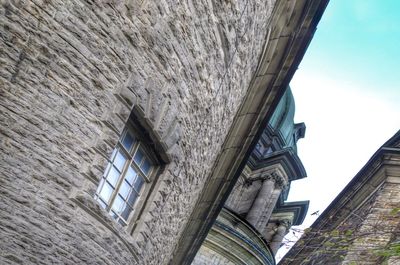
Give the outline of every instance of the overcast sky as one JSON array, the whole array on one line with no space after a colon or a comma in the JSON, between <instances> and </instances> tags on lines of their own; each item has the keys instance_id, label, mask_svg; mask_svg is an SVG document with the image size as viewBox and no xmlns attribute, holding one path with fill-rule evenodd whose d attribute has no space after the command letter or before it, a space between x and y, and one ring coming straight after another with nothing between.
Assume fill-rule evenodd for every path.
<instances>
[{"instance_id":1,"label":"overcast sky","mask_svg":"<svg viewBox=\"0 0 400 265\"><path fill-rule=\"evenodd\" d=\"M291 83L292 90L296 101L296 109L295 122L305 122L307 128L305 138L298 141L298 153L306 169L308 177L292 183L288 201L311 200L308 215L304 223L305 227L309 227L317 217L309 215L316 211L323 211L380 146L400 129L400 17L397 13L400 9L400 0L331 0L324 14L309 48Z\"/></svg>"}]
</instances>

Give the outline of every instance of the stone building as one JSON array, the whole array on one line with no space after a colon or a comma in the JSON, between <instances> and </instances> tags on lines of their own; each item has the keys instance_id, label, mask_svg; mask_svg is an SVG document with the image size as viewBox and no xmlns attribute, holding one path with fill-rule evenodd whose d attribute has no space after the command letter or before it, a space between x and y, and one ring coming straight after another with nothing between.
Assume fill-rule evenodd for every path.
<instances>
[{"instance_id":1,"label":"stone building","mask_svg":"<svg viewBox=\"0 0 400 265\"><path fill-rule=\"evenodd\" d=\"M282 98L257 144L236 184L217 219L212 227L194 260L193 265L224 264L271 265L275 264L274 257L291 225L300 225L305 217L308 207L308 201L294 202L285 202L287 198L291 181L306 177L306 172L297 154L296 141L305 136L305 123L293 124L295 106L291 92L289 88Z\"/></svg>"},{"instance_id":2,"label":"stone building","mask_svg":"<svg viewBox=\"0 0 400 265\"><path fill-rule=\"evenodd\" d=\"M113 0L34 0L30 1L6 0L0 2L0 198L0 264L190 264L225 203L287 87L312 37L318 22L327 4L327 0L237 0L225 1Z\"/></svg>"},{"instance_id":3,"label":"stone building","mask_svg":"<svg viewBox=\"0 0 400 265\"><path fill-rule=\"evenodd\" d=\"M285 256L279 264L285 265L308 264L316 265L320 264L335 265L343 264L354 265L367 265L386 264L391 265L400 264L400 181L400 131L399 131L380 148L376 152L366 164L319 217L305 234Z\"/></svg>"}]
</instances>

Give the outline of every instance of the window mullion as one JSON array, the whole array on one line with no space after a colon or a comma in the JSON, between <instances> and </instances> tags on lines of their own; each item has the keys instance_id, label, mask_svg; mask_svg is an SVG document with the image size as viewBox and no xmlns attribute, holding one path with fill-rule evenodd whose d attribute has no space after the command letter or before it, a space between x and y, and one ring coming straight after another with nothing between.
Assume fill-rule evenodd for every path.
<instances>
[{"instance_id":1,"label":"window mullion","mask_svg":"<svg viewBox=\"0 0 400 265\"><path fill-rule=\"evenodd\" d=\"M111 211L112 207L113 204L116 198L117 195L118 197L119 190L125 178L125 175L128 168L131 163L132 159L129 155L127 158L120 174L119 180L118 180L114 190L110 198L110 203L107 208L108 208L107 211ZM117 212L116 214L119 216L119 215ZM122 148L117 148L120 149ZM124 149L123 152L125 151Z\"/></svg>"},{"instance_id":2,"label":"window mullion","mask_svg":"<svg viewBox=\"0 0 400 265\"><path fill-rule=\"evenodd\" d=\"M133 157L128 150L126 150L124 146L123 146L121 142L117 142L119 143L117 145L119 150L122 150L123 154L127 156L129 160L132 160Z\"/></svg>"},{"instance_id":3,"label":"window mullion","mask_svg":"<svg viewBox=\"0 0 400 265\"><path fill-rule=\"evenodd\" d=\"M132 150L132 161L134 157L136 152L138 151L139 147L141 144L138 140L137 144L136 142L135 145L133 149Z\"/></svg>"}]
</instances>

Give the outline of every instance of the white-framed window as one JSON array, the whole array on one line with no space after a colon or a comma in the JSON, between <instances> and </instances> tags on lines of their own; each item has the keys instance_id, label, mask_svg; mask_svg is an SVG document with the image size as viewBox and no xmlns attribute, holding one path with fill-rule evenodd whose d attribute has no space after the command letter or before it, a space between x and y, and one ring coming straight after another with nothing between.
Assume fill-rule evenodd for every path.
<instances>
[{"instance_id":1,"label":"white-framed window","mask_svg":"<svg viewBox=\"0 0 400 265\"><path fill-rule=\"evenodd\" d=\"M103 176L100 181L98 188L96 192L95 198L105 210L109 212L116 221L123 226L127 226L130 217L134 211L141 197L143 197L144 186L150 182L151 176L156 171L155 160L152 159L151 150L144 140L140 133L129 124L124 130L109 160Z\"/></svg>"}]
</instances>

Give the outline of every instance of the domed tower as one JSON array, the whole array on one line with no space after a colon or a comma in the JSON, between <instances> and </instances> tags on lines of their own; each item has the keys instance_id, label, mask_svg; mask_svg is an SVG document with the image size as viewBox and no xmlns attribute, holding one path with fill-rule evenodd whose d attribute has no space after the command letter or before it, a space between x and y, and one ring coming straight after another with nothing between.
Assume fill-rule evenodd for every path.
<instances>
[{"instance_id":1,"label":"domed tower","mask_svg":"<svg viewBox=\"0 0 400 265\"><path fill-rule=\"evenodd\" d=\"M283 96L250 157L240 177L192 264L239 264L270 265L275 264L274 256L279 248L284 237L292 225L298 225L302 223L308 208L309 201L286 202L288 195L291 181L306 177L306 172L297 154L297 140L305 136L305 123L294 124L295 103L289 87Z\"/></svg>"}]
</instances>

